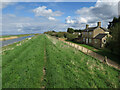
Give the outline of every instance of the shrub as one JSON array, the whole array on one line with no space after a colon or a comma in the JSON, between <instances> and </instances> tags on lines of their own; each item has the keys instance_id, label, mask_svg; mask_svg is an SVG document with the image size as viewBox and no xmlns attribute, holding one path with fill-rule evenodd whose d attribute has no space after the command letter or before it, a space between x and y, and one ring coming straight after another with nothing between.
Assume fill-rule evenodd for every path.
<instances>
[{"instance_id":1,"label":"shrub","mask_svg":"<svg viewBox=\"0 0 120 90\"><path fill-rule=\"evenodd\" d=\"M68 28L67 31L69 33L73 33L74 31L74 29L70 28Z\"/></svg>"},{"instance_id":2,"label":"shrub","mask_svg":"<svg viewBox=\"0 0 120 90\"><path fill-rule=\"evenodd\" d=\"M74 39L78 37L77 35L68 33L66 35L67 40L73 41Z\"/></svg>"}]
</instances>

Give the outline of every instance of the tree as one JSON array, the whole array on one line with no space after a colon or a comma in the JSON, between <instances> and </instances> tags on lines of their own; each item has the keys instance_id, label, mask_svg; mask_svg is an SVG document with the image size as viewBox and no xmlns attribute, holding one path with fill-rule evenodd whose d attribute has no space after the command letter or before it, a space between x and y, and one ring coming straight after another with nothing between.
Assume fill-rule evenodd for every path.
<instances>
[{"instance_id":1,"label":"tree","mask_svg":"<svg viewBox=\"0 0 120 90\"><path fill-rule=\"evenodd\" d=\"M111 50L111 53L119 54L120 56L120 17L118 18L114 18L112 22L110 22L108 26L110 33L112 37L108 38L107 40L106 47Z\"/></svg>"},{"instance_id":2,"label":"tree","mask_svg":"<svg viewBox=\"0 0 120 90\"><path fill-rule=\"evenodd\" d=\"M74 33L74 29L70 28L68 28L67 31L69 33Z\"/></svg>"},{"instance_id":3,"label":"tree","mask_svg":"<svg viewBox=\"0 0 120 90\"><path fill-rule=\"evenodd\" d=\"M110 33L111 35L113 31L114 33L115 24L120 22L120 17L118 18L114 17L112 22L109 22L108 28Z\"/></svg>"},{"instance_id":4,"label":"tree","mask_svg":"<svg viewBox=\"0 0 120 90\"><path fill-rule=\"evenodd\" d=\"M56 35L56 37L61 37L59 38L64 37L64 33L60 32L59 31Z\"/></svg>"},{"instance_id":5,"label":"tree","mask_svg":"<svg viewBox=\"0 0 120 90\"><path fill-rule=\"evenodd\" d=\"M77 30L74 30L74 32L80 32L80 34L82 30L78 29L80 30L75 29Z\"/></svg>"}]
</instances>

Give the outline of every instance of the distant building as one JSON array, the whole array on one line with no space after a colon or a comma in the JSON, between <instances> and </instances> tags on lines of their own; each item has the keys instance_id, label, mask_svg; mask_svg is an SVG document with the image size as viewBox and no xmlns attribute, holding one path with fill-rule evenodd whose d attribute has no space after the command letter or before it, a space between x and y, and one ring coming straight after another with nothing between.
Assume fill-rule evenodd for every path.
<instances>
[{"instance_id":1,"label":"distant building","mask_svg":"<svg viewBox=\"0 0 120 90\"><path fill-rule=\"evenodd\" d=\"M101 22L98 22L98 25L95 27L89 27L88 23L86 26L86 29L82 30L81 34L82 32L82 42L85 44L91 45L97 48L101 48L104 47L105 43L106 43L106 39L109 35L108 29L101 27Z\"/></svg>"}]
</instances>

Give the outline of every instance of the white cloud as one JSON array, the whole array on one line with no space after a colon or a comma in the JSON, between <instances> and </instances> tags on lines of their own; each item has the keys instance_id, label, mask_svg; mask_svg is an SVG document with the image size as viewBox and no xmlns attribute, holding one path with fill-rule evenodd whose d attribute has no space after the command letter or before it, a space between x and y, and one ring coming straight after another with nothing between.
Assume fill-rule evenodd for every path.
<instances>
[{"instance_id":1,"label":"white cloud","mask_svg":"<svg viewBox=\"0 0 120 90\"><path fill-rule=\"evenodd\" d=\"M42 6L37 8L36 7L33 11L35 14L35 16L41 16L46 17L50 20L55 20L55 18L53 17L57 16L61 16L63 13L59 11L54 11L54 13L52 9L47 9L47 7L46 6Z\"/></svg>"},{"instance_id":2,"label":"white cloud","mask_svg":"<svg viewBox=\"0 0 120 90\"><path fill-rule=\"evenodd\" d=\"M70 24L74 24L76 21L71 19L71 16L69 16L65 19L66 23Z\"/></svg>"},{"instance_id":3,"label":"white cloud","mask_svg":"<svg viewBox=\"0 0 120 90\"><path fill-rule=\"evenodd\" d=\"M49 20L57 20L53 17L48 17Z\"/></svg>"},{"instance_id":4,"label":"white cloud","mask_svg":"<svg viewBox=\"0 0 120 90\"><path fill-rule=\"evenodd\" d=\"M114 18L112 17L117 17L118 15L118 1L120 0L116 0L116 2L115 2L111 0L104 0L106 1L102 0L98 0L95 5L95 6L88 7L84 7L80 9L76 10L76 12L75 12L78 16L73 19L75 23L74 22L74 26L78 27L77 26L80 27L81 25L90 24L90 26L96 25L97 22L100 21L102 22L102 26L105 27L107 27L108 23L109 22ZM68 23L67 20L66 23ZM72 21L71 19L70 21ZM73 27L73 24L72 25ZM79 26L78 25L79 23Z\"/></svg>"},{"instance_id":5,"label":"white cloud","mask_svg":"<svg viewBox=\"0 0 120 90\"><path fill-rule=\"evenodd\" d=\"M31 17L18 17L14 15L10 14L7 14L2 16L2 22L3 20L2 25L2 34L14 34L29 33L42 33L46 31L52 30L59 31L66 31L68 27L68 25L63 23L58 22L60 21L54 20L48 20L47 18L39 17L29 18ZM51 19L53 19L52 17Z\"/></svg>"}]
</instances>

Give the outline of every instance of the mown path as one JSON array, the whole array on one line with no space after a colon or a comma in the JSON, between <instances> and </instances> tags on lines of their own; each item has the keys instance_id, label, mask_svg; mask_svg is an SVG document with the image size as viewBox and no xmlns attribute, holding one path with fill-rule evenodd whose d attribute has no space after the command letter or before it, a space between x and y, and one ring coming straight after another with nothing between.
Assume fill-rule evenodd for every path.
<instances>
[{"instance_id":1,"label":"mown path","mask_svg":"<svg viewBox=\"0 0 120 90\"><path fill-rule=\"evenodd\" d=\"M2 54L3 59L2 66L2 78L3 80L2 84L3 88L41 88L39 87L46 88L107 88L114 87L112 88L120 87L120 82L119 84L120 78L119 79L120 71L108 66L108 65L102 63L98 60L86 55L78 50L69 46L66 44L56 39L49 36L44 35L40 35L24 43L20 46L17 46L12 50L5 51L3 55Z\"/></svg>"}]
</instances>

